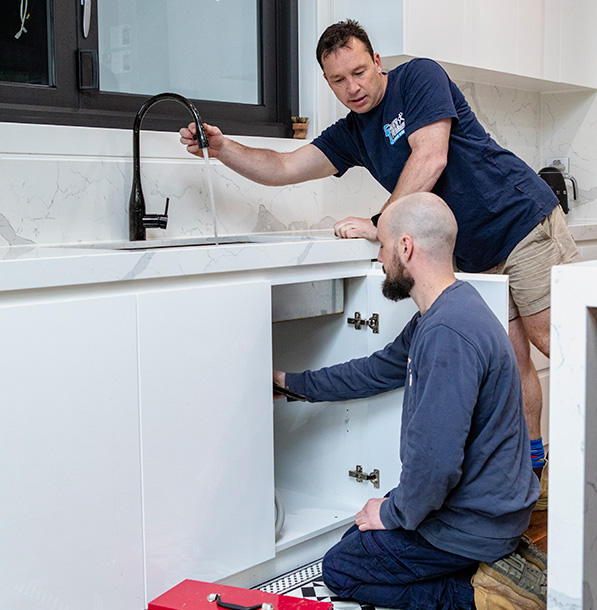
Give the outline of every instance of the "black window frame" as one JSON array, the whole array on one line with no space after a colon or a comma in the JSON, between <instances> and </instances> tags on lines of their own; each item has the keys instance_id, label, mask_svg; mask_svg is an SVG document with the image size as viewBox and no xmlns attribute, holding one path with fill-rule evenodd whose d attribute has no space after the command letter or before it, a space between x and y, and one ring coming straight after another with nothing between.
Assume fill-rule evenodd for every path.
<instances>
[{"instance_id":1,"label":"black window frame","mask_svg":"<svg viewBox=\"0 0 597 610\"><path fill-rule=\"evenodd\" d=\"M136 112L149 95L102 92L97 89L80 89L81 80L93 77L89 68L93 53L97 56L98 42L97 0L92 0L92 18L89 36L84 38L82 32L82 7L78 1L53 0L51 7L55 54L55 86L0 82L0 121L43 124L117 128L132 128ZM194 99L202 119L221 128L226 134L284 137L292 137L291 116L298 114L298 0L259 0L259 18L261 25L259 56L262 78L259 104L244 104ZM154 107L144 120L143 129L166 131L176 130L189 122L188 113L179 104L165 102ZM83 55L83 62L78 59L81 51L92 51ZM81 77L79 62L83 71Z\"/></svg>"}]
</instances>

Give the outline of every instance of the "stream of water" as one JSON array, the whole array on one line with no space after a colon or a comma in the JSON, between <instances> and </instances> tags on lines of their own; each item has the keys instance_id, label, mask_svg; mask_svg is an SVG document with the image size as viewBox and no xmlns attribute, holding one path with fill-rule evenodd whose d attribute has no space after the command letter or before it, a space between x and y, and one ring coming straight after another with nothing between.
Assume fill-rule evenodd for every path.
<instances>
[{"instance_id":1,"label":"stream of water","mask_svg":"<svg viewBox=\"0 0 597 610\"><path fill-rule=\"evenodd\" d=\"M219 245L216 213L214 193L213 188L213 184L209 159L208 148L203 148L202 150L205 161L206 171L206 177L208 185L208 189L211 205L212 215L213 219L214 235L215 244Z\"/></svg>"}]
</instances>

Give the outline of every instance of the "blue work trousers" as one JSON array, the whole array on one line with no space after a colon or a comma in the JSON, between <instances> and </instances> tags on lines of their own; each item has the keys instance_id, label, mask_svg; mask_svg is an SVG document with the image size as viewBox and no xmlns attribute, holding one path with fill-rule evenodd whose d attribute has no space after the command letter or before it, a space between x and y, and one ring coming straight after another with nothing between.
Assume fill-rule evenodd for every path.
<instances>
[{"instance_id":1,"label":"blue work trousers","mask_svg":"<svg viewBox=\"0 0 597 610\"><path fill-rule=\"evenodd\" d=\"M325 554L323 561L323 579L327 587L338 596L386 608L398 608L402 610L474 610L473 590L470 580L479 565L477 561L440 550L429 543L418 532L401 529L360 532L355 525L347 531L341 540Z\"/></svg>"}]
</instances>

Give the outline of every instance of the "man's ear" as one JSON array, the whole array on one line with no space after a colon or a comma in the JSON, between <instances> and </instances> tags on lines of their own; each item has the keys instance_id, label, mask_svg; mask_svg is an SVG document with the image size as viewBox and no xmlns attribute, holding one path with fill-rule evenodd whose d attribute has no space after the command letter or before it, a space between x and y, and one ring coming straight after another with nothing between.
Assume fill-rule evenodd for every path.
<instances>
[{"instance_id":1,"label":"man's ear","mask_svg":"<svg viewBox=\"0 0 597 610\"><path fill-rule=\"evenodd\" d=\"M404 234L401 239L400 244L400 251L404 261L408 263L412 257L414 249L414 245L412 237L408 234Z\"/></svg>"},{"instance_id":2,"label":"man's ear","mask_svg":"<svg viewBox=\"0 0 597 610\"><path fill-rule=\"evenodd\" d=\"M375 53L374 56L374 62L376 66L378 72L380 75L383 71L382 66L382 62L381 57L379 53Z\"/></svg>"}]
</instances>

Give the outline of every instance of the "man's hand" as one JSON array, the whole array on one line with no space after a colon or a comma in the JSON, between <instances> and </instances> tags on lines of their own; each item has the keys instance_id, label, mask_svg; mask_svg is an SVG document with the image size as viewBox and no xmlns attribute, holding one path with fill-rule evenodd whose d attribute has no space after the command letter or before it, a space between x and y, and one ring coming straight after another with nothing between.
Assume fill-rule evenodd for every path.
<instances>
[{"instance_id":1,"label":"man's hand","mask_svg":"<svg viewBox=\"0 0 597 610\"><path fill-rule=\"evenodd\" d=\"M282 371L274 370L273 373L273 383L283 388L286 388L285 381L285 377L286 373ZM283 395L278 393L274 391L274 399L283 397Z\"/></svg>"},{"instance_id":2,"label":"man's hand","mask_svg":"<svg viewBox=\"0 0 597 610\"><path fill-rule=\"evenodd\" d=\"M386 529L380 518L380 512L381 504L388 498L374 498L369 500L360 512L356 514L355 522L360 531L377 530L384 530Z\"/></svg>"},{"instance_id":3,"label":"man's hand","mask_svg":"<svg viewBox=\"0 0 597 610\"><path fill-rule=\"evenodd\" d=\"M334 226L335 235L342 238L355 238L362 237L374 241L377 239L377 230L370 219L366 218L353 217L349 217L337 222Z\"/></svg>"},{"instance_id":4,"label":"man's hand","mask_svg":"<svg viewBox=\"0 0 597 610\"><path fill-rule=\"evenodd\" d=\"M225 142L225 138L219 128L203 123L203 127L208 138L210 146L207 148L210 157L217 158ZM180 136L180 142L186 147L188 152L197 156L202 156L203 153L199 151L198 142L193 138L196 133L196 126L193 121L185 128L181 128L179 132Z\"/></svg>"}]
</instances>

